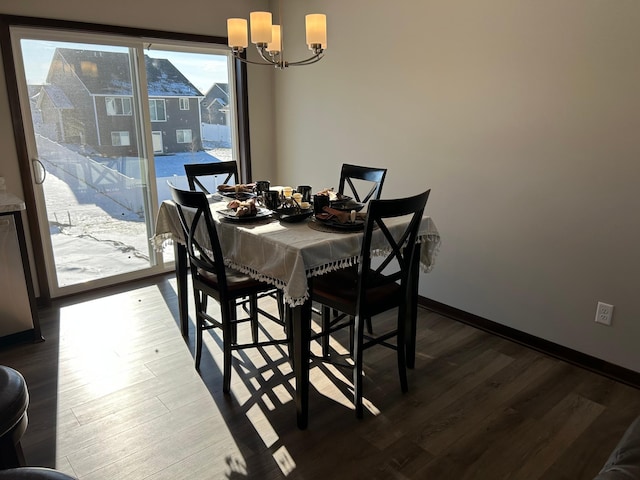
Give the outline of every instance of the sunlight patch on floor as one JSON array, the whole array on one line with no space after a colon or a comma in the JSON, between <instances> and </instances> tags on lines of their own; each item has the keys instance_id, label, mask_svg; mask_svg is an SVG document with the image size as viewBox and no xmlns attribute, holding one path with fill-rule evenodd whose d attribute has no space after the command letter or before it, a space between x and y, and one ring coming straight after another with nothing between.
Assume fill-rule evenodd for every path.
<instances>
[{"instance_id":1,"label":"sunlight patch on floor","mask_svg":"<svg viewBox=\"0 0 640 480\"><path fill-rule=\"evenodd\" d=\"M56 468L82 480L125 478L132 480L139 478L205 479L222 478L232 472L247 472L243 456L213 398L193 368L193 357L179 333L174 319L156 286L140 288L140 295L119 294L60 308L60 336L57 401ZM196 455L210 449L216 453L205 470L196 474L189 467Z\"/></svg>"}]
</instances>

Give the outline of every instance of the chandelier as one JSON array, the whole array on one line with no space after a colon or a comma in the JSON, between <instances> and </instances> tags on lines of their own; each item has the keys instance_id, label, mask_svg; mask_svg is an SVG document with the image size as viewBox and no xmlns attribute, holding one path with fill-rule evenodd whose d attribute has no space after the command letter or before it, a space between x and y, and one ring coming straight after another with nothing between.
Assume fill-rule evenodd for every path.
<instances>
[{"instance_id":1,"label":"chandelier","mask_svg":"<svg viewBox=\"0 0 640 480\"><path fill-rule=\"evenodd\" d=\"M283 43L284 33L281 25L272 25L272 16L270 12L257 11L250 13L250 20L251 42L255 44L258 52L263 61L251 61L241 56L248 44L247 20L243 18L228 18L227 23L228 43L231 48L234 58L246 63L271 66L282 69L292 66L310 65L322 59L327 45L326 20L326 14L309 14L305 16L306 32L306 42L313 55L308 58L297 61L287 61L284 57ZM279 21L281 24L281 12L279 12Z\"/></svg>"}]
</instances>

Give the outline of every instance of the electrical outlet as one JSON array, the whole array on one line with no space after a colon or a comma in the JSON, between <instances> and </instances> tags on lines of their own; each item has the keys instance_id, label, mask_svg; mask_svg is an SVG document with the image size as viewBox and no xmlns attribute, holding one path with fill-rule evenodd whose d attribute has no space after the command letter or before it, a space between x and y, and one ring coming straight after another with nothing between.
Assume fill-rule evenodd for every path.
<instances>
[{"instance_id":1,"label":"electrical outlet","mask_svg":"<svg viewBox=\"0 0 640 480\"><path fill-rule=\"evenodd\" d=\"M595 322L606 325L610 326L611 325L614 306L612 305L601 302L598 302L597 307Z\"/></svg>"}]
</instances>

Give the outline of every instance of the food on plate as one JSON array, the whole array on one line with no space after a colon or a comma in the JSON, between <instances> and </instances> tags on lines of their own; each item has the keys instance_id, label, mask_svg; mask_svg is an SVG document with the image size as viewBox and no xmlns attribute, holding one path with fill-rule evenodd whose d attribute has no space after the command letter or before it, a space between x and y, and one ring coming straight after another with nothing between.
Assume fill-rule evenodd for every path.
<instances>
[{"instance_id":1,"label":"food on plate","mask_svg":"<svg viewBox=\"0 0 640 480\"><path fill-rule=\"evenodd\" d=\"M316 195L321 195L328 196L330 201L331 202L336 201L340 199L341 195L333 191L333 188L326 188L316 193Z\"/></svg>"},{"instance_id":2,"label":"food on plate","mask_svg":"<svg viewBox=\"0 0 640 480\"><path fill-rule=\"evenodd\" d=\"M250 184L242 184L234 185L222 184L217 187L218 191L224 193L252 193L255 186L255 182Z\"/></svg>"},{"instance_id":3,"label":"food on plate","mask_svg":"<svg viewBox=\"0 0 640 480\"><path fill-rule=\"evenodd\" d=\"M254 199L250 199L245 201L234 200L228 203L227 208L235 210L235 217L244 217L253 216L257 215L258 210Z\"/></svg>"}]
</instances>

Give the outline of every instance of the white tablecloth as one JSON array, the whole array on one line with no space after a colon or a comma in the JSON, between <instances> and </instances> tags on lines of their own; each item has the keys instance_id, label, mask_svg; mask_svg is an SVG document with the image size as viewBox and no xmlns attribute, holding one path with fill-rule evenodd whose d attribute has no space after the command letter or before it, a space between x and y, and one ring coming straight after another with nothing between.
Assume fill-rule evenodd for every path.
<instances>
[{"instance_id":1,"label":"white tablecloth","mask_svg":"<svg viewBox=\"0 0 640 480\"><path fill-rule=\"evenodd\" d=\"M226 202L216 202L211 205L226 264L251 276L271 284L283 290L285 299L291 306L302 305L309 296L307 278L345 267L357 263L361 247L362 233L338 233L317 231L309 227L306 222L298 223L281 223L275 219L265 219L254 222L238 222L220 221L219 216L215 211L226 207ZM155 234L152 240L157 250L161 250L168 242L175 241L185 243L175 205L169 200L161 204L157 219ZM421 270L427 272L433 268L440 241L438 230L430 217L425 216L422 221L419 234L419 241L422 245L421 252ZM372 247L375 255L377 249L384 244L375 239L382 240L382 232L377 232L381 235L374 235ZM397 219L395 224L400 228L407 220Z\"/></svg>"}]
</instances>

